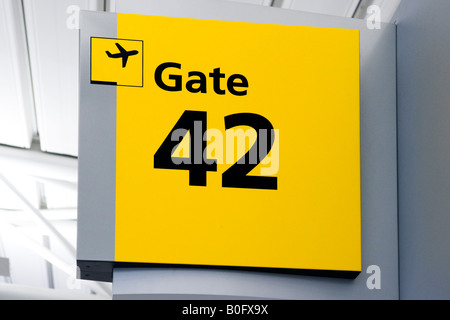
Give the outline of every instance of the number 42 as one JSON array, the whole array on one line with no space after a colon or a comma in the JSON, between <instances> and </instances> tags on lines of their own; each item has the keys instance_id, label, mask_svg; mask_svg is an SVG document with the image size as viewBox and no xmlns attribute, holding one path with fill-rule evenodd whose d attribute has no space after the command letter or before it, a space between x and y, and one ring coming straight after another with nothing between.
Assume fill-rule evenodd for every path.
<instances>
[{"instance_id":1,"label":"number 42","mask_svg":"<svg viewBox=\"0 0 450 320\"><path fill-rule=\"evenodd\" d=\"M206 142L203 138L207 127L207 113L203 111L191 111L187 110L182 115L177 122L154 155L154 168L161 169L189 170L189 185L194 186L206 186L206 175L208 171L217 171L217 161L214 159L205 159L202 154L206 147ZM277 177L261 176L251 176L247 175L251 170L257 166L260 162L270 151L275 140L273 127L269 120L260 115L252 113L237 113L225 116L225 129L230 129L239 126L249 126L256 130L258 135L255 142L247 153L222 174L222 187L260 189L266 189L277 190ZM188 132L192 132L190 142L190 158L180 158L172 157L172 153L180 142L172 140L172 135L176 131L179 137L184 137ZM265 140L267 144L266 148L261 148L260 138L259 134L260 130L265 130L268 136ZM259 152L260 158L256 161L250 161L250 155L255 152L259 145L261 149ZM201 130L194 130L195 124L201 124Z\"/></svg>"}]
</instances>

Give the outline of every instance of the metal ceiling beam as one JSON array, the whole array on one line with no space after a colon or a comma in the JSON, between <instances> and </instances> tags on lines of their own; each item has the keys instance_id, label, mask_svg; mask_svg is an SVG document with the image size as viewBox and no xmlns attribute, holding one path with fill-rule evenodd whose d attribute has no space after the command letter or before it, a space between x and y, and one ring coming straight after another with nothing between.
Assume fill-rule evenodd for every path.
<instances>
[{"instance_id":1,"label":"metal ceiling beam","mask_svg":"<svg viewBox=\"0 0 450 320\"><path fill-rule=\"evenodd\" d=\"M51 235L57 239L67 250L71 255L74 259L76 256L76 250L74 246L51 224L42 214L39 210L34 207L8 179L0 172L0 180L14 193L24 206L24 209L31 213L31 217L33 217L40 227L41 226L44 230L46 230L50 236Z\"/></svg>"},{"instance_id":2,"label":"metal ceiling beam","mask_svg":"<svg viewBox=\"0 0 450 320\"><path fill-rule=\"evenodd\" d=\"M10 275L10 266L9 259L5 257L1 257L0 255L0 276L9 277Z\"/></svg>"},{"instance_id":3,"label":"metal ceiling beam","mask_svg":"<svg viewBox=\"0 0 450 320\"><path fill-rule=\"evenodd\" d=\"M5 172L17 172L31 176L50 179L70 182L76 184L78 180L78 161L76 158L72 157L50 154L38 150L38 143L34 142L31 150L2 146L0 146L0 167Z\"/></svg>"},{"instance_id":4,"label":"metal ceiling beam","mask_svg":"<svg viewBox=\"0 0 450 320\"><path fill-rule=\"evenodd\" d=\"M272 6L281 8L298 10L308 12L313 12L319 14L323 14L340 16L345 17L352 17L357 8L359 4L360 0L312 0L308 1L302 0L274 0Z\"/></svg>"},{"instance_id":5,"label":"metal ceiling beam","mask_svg":"<svg viewBox=\"0 0 450 320\"><path fill-rule=\"evenodd\" d=\"M15 227L7 223L3 222L4 223L0 223L0 229L2 232L6 232L16 240L20 244L41 257L68 275L76 279L77 268L75 264L75 258L73 265L68 263L56 255L51 251L49 249L33 240ZM87 281L83 283L100 296L104 298L111 298L112 292L103 284L98 283L93 281Z\"/></svg>"},{"instance_id":6,"label":"metal ceiling beam","mask_svg":"<svg viewBox=\"0 0 450 320\"><path fill-rule=\"evenodd\" d=\"M59 221L73 221L75 225L77 218L77 208L65 208L63 209L41 209L39 210L46 220L54 222ZM35 221L28 213L22 210L8 210L0 208L0 221L5 221L11 223L15 225L25 225L31 223ZM76 227L76 225L73 226Z\"/></svg>"}]
</instances>

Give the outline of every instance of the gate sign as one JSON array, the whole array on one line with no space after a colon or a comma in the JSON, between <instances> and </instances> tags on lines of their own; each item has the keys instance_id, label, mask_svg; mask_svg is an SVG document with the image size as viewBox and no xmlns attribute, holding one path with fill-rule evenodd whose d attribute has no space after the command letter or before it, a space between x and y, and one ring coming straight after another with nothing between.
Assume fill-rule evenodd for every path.
<instances>
[{"instance_id":1,"label":"gate sign","mask_svg":"<svg viewBox=\"0 0 450 320\"><path fill-rule=\"evenodd\" d=\"M90 86L113 86L116 91L116 150L114 262L214 267L265 268L281 272L312 271L327 273L356 274L361 271L360 180L359 30L279 25L123 14L117 14L117 38L91 36L90 41Z\"/></svg>"}]
</instances>

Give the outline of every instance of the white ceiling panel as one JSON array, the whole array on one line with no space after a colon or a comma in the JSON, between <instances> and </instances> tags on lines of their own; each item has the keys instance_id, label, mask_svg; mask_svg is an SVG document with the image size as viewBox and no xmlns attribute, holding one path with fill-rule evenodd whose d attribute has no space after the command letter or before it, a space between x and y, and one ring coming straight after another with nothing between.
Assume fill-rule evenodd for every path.
<instances>
[{"instance_id":1,"label":"white ceiling panel","mask_svg":"<svg viewBox=\"0 0 450 320\"><path fill-rule=\"evenodd\" d=\"M67 208L77 208L77 184L72 183L64 181L53 180L47 179L40 179L40 181L44 187L45 201L46 206L48 209Z\"/></svg>"},{"instance_id":2,"label":"white ceiling panel","mask_svg":"<svg viewBox=\"0 0 450 320\"><path fill-rule=\"evenodd\" d=\"M29 48L36 107L37 126L39 133L42 151L68 155L77 156L78 134L78 44L79 10L104 10L104 0L23 0Z\"/></svg>"},{"instance_id":3,"label":"white ceiling panel","mask_svg":"<svg viewBox=\"0 0 450 320\"><path fill-rule=\"evenodd\" d=\"M298 0L283 0L280 7L284 8L291 9L308 12L331 15L346 17L351 17L358 6L359 0Z\"/></svg>"},{"instance_id":4,"label":"white ceiling panel","mask_svg":"<svg viewBox=\"0 0 450 320\"><path fill-rule=\"evenodd\" d=\"M21 2L16 0L0 0L0 41L1 45L0 54L0 144L3 144L26 148L30 147L33 135L36 131L34 114L34 110L31 80L29 72L29 64L27 52L26 36L25 32Z\"/></svg>"}]
</instances>

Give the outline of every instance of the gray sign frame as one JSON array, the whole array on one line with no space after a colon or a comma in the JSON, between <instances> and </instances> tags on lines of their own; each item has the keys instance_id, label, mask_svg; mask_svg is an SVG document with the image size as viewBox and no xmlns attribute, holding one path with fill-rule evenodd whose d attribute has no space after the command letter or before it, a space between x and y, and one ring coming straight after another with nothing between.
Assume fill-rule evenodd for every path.
<instances>
[{"instance_id":1,"label":"gray sign frame","mask_svg":"<svg viewBox=\"0 0 450 320\"><path fill-rule=\"evenodd\" d=\"M398 299L397 176L396 111L396 26L383 23L380 29L369 29L365 21L305 13L277 8L248 5L223 1L192 0L136 1L116 1L117 12L193 18L338 28L360 29L361 41L361 183L362 273L353 280L251 271L173 268L124 268L114 263L115 197L115 141L116 105L115 86L90 85L90 37L116 38L116 15L111 13L82 12L80 22L80 114L78 248L77 259L81 278L103 281L112 281L115 299L137 298L198 297L230 297L302 299ZM370 285L374 276L379 276L380 287Z\"/></svg>"}]
</instances>

